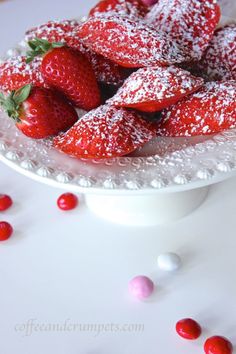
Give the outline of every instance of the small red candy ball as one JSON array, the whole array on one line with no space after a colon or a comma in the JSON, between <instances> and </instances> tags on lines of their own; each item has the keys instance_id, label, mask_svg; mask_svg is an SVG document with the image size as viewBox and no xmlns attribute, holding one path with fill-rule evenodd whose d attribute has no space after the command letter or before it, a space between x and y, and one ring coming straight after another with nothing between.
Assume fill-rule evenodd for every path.
<instances>
[{"instance_id":1,"label":"small red candy ball","mask_svg":"<svg viewBox=\"0 0 236 354\"><path fill-rule=\"evenodd\" d=\"M74 194L70 193L65 193L60 196L57 201L57 204L60 209L64 211L68 211L74 209L78 204L78 199Z\"/></svg>"},{"instance_id":2,"label":"small red candy ball","mask_svg":"<svg viewBox=\"0 0 236 354\"><path fill-rule=\"evenodd\" d=\"M180 336L185 339L190 340L195 340L200 337L202 331L200 326L195 320L188 318L184 319L183 319L177 322L176 326L176 330L179 335Z\"/></svg>"},{"instance_id":3,"label":"small red candy ball","mask_svg":"<svg viewBox=\"0 0 236 354\"><path fill-rule=\"evenodd\" d=\"M1 194L0 195L0 212L3 211L7 210L8 209L12 206L13 203L11 197L7 195Z\"/></svg>"},{"instance_id":4,"label":"small red candy ball","mask_svg":"<svg viewBox=\"0 0 236 354\"><path fill-rule=\"evenodd\" d=\"M223 337L219 336L214 336L206 340L204 347L204 350L206 354L232 354L233 352L233 347L230 341L227 339Z\"/></svg>"},{"instance_id":5,"label":"small red candy ball","mask_svg":"<svg viewBox=\"0 0 236 354\"><path fill-rule=\"evenodd\" d=\"M13 229L11 225L7 222L2 221L1 223L0 221L0 241L4 241L10 238L13 232Z\"/></svg>"}]
</instances>

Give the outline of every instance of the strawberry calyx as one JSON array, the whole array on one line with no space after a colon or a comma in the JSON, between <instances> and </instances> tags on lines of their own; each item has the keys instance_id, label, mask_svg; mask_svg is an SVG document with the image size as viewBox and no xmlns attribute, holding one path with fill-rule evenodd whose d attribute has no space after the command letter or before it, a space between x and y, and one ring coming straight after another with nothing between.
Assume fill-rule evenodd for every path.
<instances>
[{"instance_id":1,"label":"strawberry calyx","mask_svg":"<svg viewBox=\"0 0 236 354\"><path fill-rule=\"evenodd\" d=\"M26 101L30 94L32 86L33 85L29 84L24 86L17 90L12 91L8 96L4 96L4 94L0 92L0 107L1 105L3 109L8 115L8 116L17 122L20 122L19 115L20 117L20 112L21 104L25 101Z\"/></svg>"},{"instance_id":2,"label":"strawberry calyx","mask_svg":"<svg viewBox=\"0 0 236 354\"><path fill-rule=\"evenodd\" d=\"M27 51L27 56L26 63L30 63L34 58L38 56L42 56L47 53L51 50L56 48L60 48L66 45L62 42L53 42L51 43L44 39L36 38L34 39L29 41L28 44L31 50Z\"/></svg>"}]
</instances>

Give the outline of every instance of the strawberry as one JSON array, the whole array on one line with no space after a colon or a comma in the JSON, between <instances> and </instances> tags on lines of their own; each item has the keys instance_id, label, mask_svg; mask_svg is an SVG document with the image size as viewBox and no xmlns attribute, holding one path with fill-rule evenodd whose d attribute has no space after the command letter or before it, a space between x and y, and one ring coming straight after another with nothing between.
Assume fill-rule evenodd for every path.
<instances>
[{"instance_id":1,"label":"strawberry","mask_svg":"<svg viewBox=\"0 0 236 354\"><path fill-rule=\"evenodd\" d=\"M91 17L84 23L80 27L77 34L82 40L84 44L97 53L102 55L124 67L141 67L159 65L166 65L185 61L185 59L179 51L174 42L169 40L167 36L157 32L143 21L139 20L135 20L126 16L116 15L108 16Z\"/></svg>"},{"instance_id":2,"label":"strawberry","mask_svg":"<svg viewBox=\"0 0 236 354\"><path fill-rule=\"evenodd\" d=\"M34 56L44 54L41 66L41 71L44 78L48 85L55 88L60 91L77 107L86 110L90 110L96 108L100 103L100 92L98 86L92 67L85 56L79 52L65 46L61 43L49 43L48 41L40 39L36 39L29 42L29 46L33 49L27 53L30 61Z\"/></svg>"},{"instance_id":3,"label":"strawberry","mask_svg":"<svg viewBox=\"0 0 236 354\"><path fill-rule=\"evenodd\" d=\"M27 64L26 61L26 57L22 56L17 56L19 57L12 58L3 63L0 67L0 91L7 92L18 89L25 85L32 83L36 86L42 87L46 86L45 81L40 71L42 59L40 58L35 58L31 63Z\"/></svg>"},{"instance_id":4,"label":"strawberry","mask_svg":"<svg viewBox=\"0 0 236 354\"><path fill-rule=\"evenodd\" d=\"M217 4L217 0L160 0L153 7L146 17L147 22L155 27L158 32L163 32L169 35L179 46L186 55L187 60L193 60L191 59L199 60L207 47L209 42L211 39L218 23L220 19L220 8Z\"/></svg>"},{"instance_id":5,"label":"strawberry","mask_svg":"<svg viewBox=\"0 0 236 354\"><path fill-rule=\"evenodd\" d=\"M0 104L9 116L15 120L17 128L23 132L27 136L36 139L46 138L57 134L68 129L77 121L78 117L75 110L66 100L61 94L52 90L44 88L34 87L27 85L16 91L14 91L7 97L0 93Z\"/></svg>"},{"instance_id":6,"label":"strawberry","mask_svg":"<svg viewBox=\"0 0 236 354\"><path fill-rule=\"evenodd\" d=\"M100 0L90 11L89 16L99 16L100 14L107 13L117 13L122 15L126 15L134 17L143 17L147 14L148 10L147 6L141 1L143 0Z\"/></svg>"},{"instance_id":7,"label":"strawberry","mask_svg":"<svg viewBox=\"0 0 236 354\"><path fill-rule=\"evenodd\" d=\"M185 98L181 101L162 112L162 120L157 133L162 136L184 136L207 135L217 133L223 130L236 127L236 103L235 99L236 95L236 81L211 82L207 83L197 92Z\"/></svg>"},{"instance_id":8,"label":"strawberry","mask_svg":"<svg viewBox=\"0 0 236 354\"><path fill-rule=\"evenodd\" d=\"M120 66L113 62L107 59L102 56L95 53L83 45L82 41L78 37L76 34L78 29L81 25L76 21L50 21L38 27L36 27L28 31L25 38L26 42L28 42L36 38L45 39L51 43L56 42L63 42L69 47L79 51L86 56L88 60L91 64L94 70L97 81L105 84L118 86L124 82L125 76L123 70Z\"/></svg>"},{"instance_id":9,"label":"strawberry","mask_svg":"<svg viewBox=\"0 0 236 354\"><path fill-rule=\"evenodd\" d=\"M159 111L175 103L185 96L199 89L204 83L204 79L192 76L189 72L173 66L167 67L157 67L142 68L135 72L125 81L124 85L120 88L115 96L108 101L111 104L117 107L123 107L132 108L146 112L152 112Z\"/></svg>"},{"instance_id":10,"label":"strawberry","mask_svg":"<svg viewBox=\"0 0 236 354\"><path fill-rule=\"evenodd\" d=\"M198 69L204 73L210 80L236 80L236 24L232 24L219 29L215 32L214 36L205 52L201 61L198 65Z\"/></svg>"},{"instance_id":11,"label":"strawberry","mask_svg":"<svg viewBox=\"0 0 236 354\"><path fill-rule=\"evenodd\" d=\"M69 131L62 135L55 138L53 142L54 146L61 151L69 155L79 158L97 158L101 159L126 155L138 148L141 147L155 136L156 130L151 123L144 120L135 112L126 110L122 108L116 108L109 105L103 105L83 116Z\"/></svg>"}]
</instances>

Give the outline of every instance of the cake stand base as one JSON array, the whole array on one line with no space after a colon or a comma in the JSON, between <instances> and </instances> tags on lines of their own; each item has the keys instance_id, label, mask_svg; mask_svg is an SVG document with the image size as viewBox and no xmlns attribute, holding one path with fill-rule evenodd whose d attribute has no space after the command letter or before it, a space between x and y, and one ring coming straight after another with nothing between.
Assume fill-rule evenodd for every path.
<instances>
[{"instance_id":1,"label":"cake stand base","mask_svg":"<svg viewBox=\"0 0 236 354\"><path fill-rule=\"evenodd\" d=\"M90 210L100 217L119 224L143 226L161 224L179 219L190 213L202 204L208 193L209 187L200 188L176 193L161 193L153 195L130 196L120 195L122 196L106 195L86 195L85 198L86 203Z\"/></svg>"}]
</instances>

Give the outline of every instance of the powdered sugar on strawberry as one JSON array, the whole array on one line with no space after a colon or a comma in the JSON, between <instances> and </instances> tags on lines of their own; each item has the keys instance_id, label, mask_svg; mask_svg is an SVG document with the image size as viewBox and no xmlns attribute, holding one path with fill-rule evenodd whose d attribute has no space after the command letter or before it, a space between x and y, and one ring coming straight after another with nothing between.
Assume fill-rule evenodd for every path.
<instances>
[{"instance_id":1,"label":"powdered sugar on strawberry","mask_svg":"<svg viewBox=\"0 0 236 354\"><path fill-rule=\"evenodd\" d=\"M117 13L121 15L127 15L131 17L143 17L147 14L148 10L147 6L141 1L143 0L102 0L97 3L94 8L92 8L89 15L92 16L99 16L104 13L110 13L108 14Z\"/></svg>"},{"instance_id":2,"label":"powdered sugar on strawberry","mask_svg":"<svg viewBox=\"0 0 236 354\"><path fill-rule=\"evenodd\" d=\"M175 103L183 97L199 89L204 83L203 79L192 76L189 72L173 66L168 67L154 67L142 68L130 75L130 77L125 81L124 85L120 88L115 96L108 101L110 103L116 106L130 107L134 107L138 109L140 105L144 104L148 107L149 104L153 106L154 111L160 110L170 105Z\"/></svg>"},{"instance_id":3,"label":"powdered sugar on strawberry","mask_svg":"<svg viewBox=\"0 0 236 354\"><path fill-rule=\"evenodd\" d=\"M236 24L232 24L220 29L215 32L214 36L209 45L201 61L198 66L199 70L203 71L207 78L211 80L229 80L233 79L236 80Z\"/></svg>"},{"instance_id":4,"label":"powdered sugar on strawberry","mask_svg":"<svg viewBox=\"0 0 236 354\"><path fill-rule=\"evenodd\" d=\"M4 92L8 92L20 88L25 85L32 83L36 86L45 87L47 86L42 76L40 68L41 68L42 58L36 58L30 63L26 64L26 57L21 56L11 58L5 62L0 66L0 90Z\"/></svg>"},{"instance_id":5,"label":"powdered sugar on strawberry","mask_svg":"<svg viewBox=\"0 0 236 354\"><path fill-rule=\"evenodd\" d=\"M63 20L65 21L50 21L44 24L34 28L30 30L26 33L25 41L27 42L30 40L37 38L48 40L50 42L61 42L66 44L70 47L83 53L91 63L98 81L104 83L111 85L118 85L122 84L125 78L121 69L117 64L95 53L85 46L77 35L78 30L82 24L76 21Z\"/></svg>"},{"instance_id":6,"label":"powdered sugar on strawberry","mask_svg":"<svg viewBox=\"0 0 236 354\"><path fill-rule=\"evenodd\" d=\"M158 134L162 136L183 136L206 135L217 133L223 130L236 127L236 81L230 80L232 81L212 82L208 82L197 92L185 98L176 104L163 111L162 116L162 122L158 130Z\"/></svg>"},{"instance_id":7,"label":"powdered sugar on strawberry","mask_svg":"<svg viewBox=\"0 0 236 354\"><path fill-rule=\"evenodd\" d=\"M220 10L216 0L160 0L153 7L146 17L147 22L155 26L156 30L169 34L170 37L177 42L179 46L186 54L189 58L189 60L194 59L199 60L202 56L202 55L213 35L215 29L220 19Z\"/></svg>"},{"instance_id":8,"label":"powdered sugar on strawberry","mask_svg":"<svg viewBox=\"0 0 236 354\"><path fill-rule=\"evenodd\" d=\"M144 21L136 19L136 20L130 18L126 16L115 15L111 16L90 17L86 22L82 24L77 33L84 44L97 53L102 55L109 59L114 61L119 64L126 67L144 67L152 65L168 65L185 61L186 57L180 53L178 48L174 41L170 41L167 35L157 31L152 27L148 26Z\"/></svg>"},{"instance_id":9,"label":"powdered sugar on strawberry","mask_svg":"<svg viewBox=\"0 0 236 354\"><path fill-rule=\"evenodd\" d=\"M109 105L104 105L88 113L84 116L66 133L54 139L54 146L60 150L72 156L79 158L106 158L126 155L133 151L137 148L142 146L154 137L156 130L151 123L144 120L135 112L126 110L122 108L116 108Z\"/></svg>"}]
</instances>

